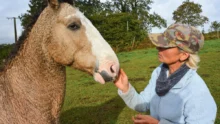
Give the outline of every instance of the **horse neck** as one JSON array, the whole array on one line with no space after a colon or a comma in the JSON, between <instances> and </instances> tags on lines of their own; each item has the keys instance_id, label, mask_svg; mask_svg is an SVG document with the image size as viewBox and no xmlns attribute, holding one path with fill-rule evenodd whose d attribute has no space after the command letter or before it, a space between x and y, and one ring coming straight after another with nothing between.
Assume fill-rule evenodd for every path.
<instances>
[{"instance_id":1,"label":"horse neck","mask_svg":"<svg viewBox=\"0 0 220 124\"><path fill-rule=\"evenodd\" d=\"M5 82L7 82L14 94L13 95L15 106L19 106L18 109L22 110L20 107L27 103L33 103L33 106L39 110L44 108L43 105L49 109L48 104L52 107L51 104L54 100L58 100L54 103L62 104L65 90L65 67L53 61L49 56L44 45L47 41L49 37L49 31L45 31L39 26L45 26L38 23L42 22L37 22L36 26L32 30L28 37L25 41L23 45L21 50L19 51L17 56L12 60L5 73L7 78ZM48 29L51 27L46 27L43 29ZM23 106L26 107L28 106Z\"/></svg>"},{"instance_id":2,"label":"horse neck","mask_svg":"<svg viewBox=\"0 0 220 124\"><path fill-rule=\"evenodd\" d=\"M34 83L44 85L45 84L50 83L52 86L51 82L56 82L56 77L57 78L59 78L57 80L64 80L65 74L65 68L52 60L52 59L49 55L46 48L46 44L50 38L51 32L52 27L51 26L55 17L51 13L50 21L47 16L50 11L48 9L43 12L34 26L28 37L25 41L23 45L21 50L19 51L17 56L15 58L11 63L11 68L8 70L11 70L10 74L18 75L15 77L25 76L22 78L18 80L27 80L23 82L27 82L29 81L33 82L33 83L29 83L29 86L31 84L35 85Z\"/></svg>"},{"instance_id":3,"label":"horse neck","mask_svg":"<svg viewBox=\"0 0 220 124\"><path fill-rule=\"evenodd\" d=\"M65 67L60 65L52 60L48 55L43 49L42 44L43 44L41 39L38 40L34 38L36 37L31 37L35 34L30 34L30 36L25 42L22 49L17 56L13 59L8 68L6 71L7 76L10 81L13 90L14 90L19 87L22 88L25 93L28 89L31 93L32 92L36 91L36 93L40 93L52 91L51 87L55 88L56 90L56 86L60 88L61 85L65 85Z\"/></svg>"},{"instance_id":4,"label":"horse neck","mask_svg":"<svg viewBox=\"0 0 220 124\"><path fill-rule=\"evenodd\" d=\"M51 121L51 118L57 118L59 115L61 106L64 100L65 90L65 67L53 61L53 60L48 54L46 50L44 44L48 41L45 41L49 39L50 33L48 24L44 25L42 21L38 21L33 28L27 39L25 41L20 50L13 60L6 66L4 73L0 74L0 82L3 82L2 86L5 87L4 91L5 97L3 101L11 108L9 113L13 113L7 117L11 117L16 118L22 123L28 123L31 119L31 121L36 122L43 123ZM44 26L43 30L40 26ZM0 109L2 103L0 101ZM48 30L44 31L44 29L48 29Z\"/></svg>"}]
</instances>

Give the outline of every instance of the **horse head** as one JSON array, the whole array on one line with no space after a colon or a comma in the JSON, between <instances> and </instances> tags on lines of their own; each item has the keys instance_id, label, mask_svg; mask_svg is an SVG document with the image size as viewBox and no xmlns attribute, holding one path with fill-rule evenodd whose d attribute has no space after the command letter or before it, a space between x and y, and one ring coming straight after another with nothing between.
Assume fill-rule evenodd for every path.
<instances>
[{"instance_id":1,"label":"horse head","mask_svg":"<svg viewBox=\"0 0 220 124\"><path fill-rule=\"evenodd\" d=\"M48 0L49 4L48 9L56 15L52 23L51 28L52 28L50 36L47 41L46 48L48 52L50 57L56 62L62 65L69 66L92 74L95 80L103 84L106 82L111 81L115 79L119 71L119 62L116 55L110 46L101 35L97 29L93 25L84 15L84 14L70 4L63 2L59 2L59 0Z\"/></svg>"}]
</instances>

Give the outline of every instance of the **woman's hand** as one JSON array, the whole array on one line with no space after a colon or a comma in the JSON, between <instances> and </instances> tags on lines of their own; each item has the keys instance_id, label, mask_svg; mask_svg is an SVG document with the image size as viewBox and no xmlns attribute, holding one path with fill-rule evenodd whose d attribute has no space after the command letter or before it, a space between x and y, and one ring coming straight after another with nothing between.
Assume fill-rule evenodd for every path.
<instances>
[{"instance_id":1,"label":"woman's hand","mask_svg":"<svg viewBox=\"0 0 220 124\"><path fill-rule=\"evenodd\" d=\"M148 115L144 115L138 114L137 116L133 117L132 118L132 119L134 123L135 124L157 124L160 122L158 120Z\"/></svg>"},{"instance_id":2,"label":"woman's hand","mask_svg":"<svg viewBox=\"0 0 220 124\"><path fill-rule=\"evenodd\" d=\"M115 86L119 88L123 93L127 92L129 88L128 78L126 74L123 70L124 69L120 69L118 77L114 82Z\"/></svg>"}]
</instances>

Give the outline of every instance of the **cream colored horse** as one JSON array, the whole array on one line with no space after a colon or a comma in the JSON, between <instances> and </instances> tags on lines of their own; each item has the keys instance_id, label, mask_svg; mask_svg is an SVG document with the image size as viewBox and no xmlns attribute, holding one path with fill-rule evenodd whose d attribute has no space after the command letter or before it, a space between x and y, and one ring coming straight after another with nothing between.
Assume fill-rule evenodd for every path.
<instances>
[{"instance_id":1,"label":"cream colored horse","mask_svg":"<svg viewBox=\"0 0 220 124\"><path fill-rule=\"evenodd\" d=\"M41 14L31 31L28 37L24 42L18 53L12 61L7 64L3 72L0 72L0 124L50 124L59 123L59 118L62 105L64 100L66 76L65 71L65 66L70 66L87 72L93 75L95 80L101 83L114 80L119 70L119 63L115 54L107 42L103 38L97 30L87 18L77 9L67 3L61 3L56 0L50 0L49 5Z\"/></svg>"}]
</instances>

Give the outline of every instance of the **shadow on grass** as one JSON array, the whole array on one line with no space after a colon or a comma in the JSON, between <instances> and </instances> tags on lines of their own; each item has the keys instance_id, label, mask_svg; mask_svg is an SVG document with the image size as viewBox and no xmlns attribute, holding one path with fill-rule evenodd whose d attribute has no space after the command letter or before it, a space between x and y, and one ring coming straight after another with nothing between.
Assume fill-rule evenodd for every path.
<instances>
[{"instance_id":1,"label":"shadow on grass","mask_svg":"<svg viewBox=\"0 0 220 124\"><path fill-rule=\"evenodd\" d=\"M98 106L79 107L73 108L69 110L63 112L62 111L60 120L61 124L115 124L119 115L125 106L125 104L122 99L118 96L110 100L105 102L106 103L101 104Z\"/></svg>"}]
</instances>

